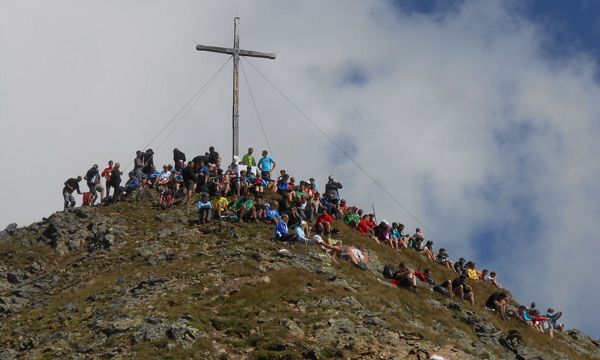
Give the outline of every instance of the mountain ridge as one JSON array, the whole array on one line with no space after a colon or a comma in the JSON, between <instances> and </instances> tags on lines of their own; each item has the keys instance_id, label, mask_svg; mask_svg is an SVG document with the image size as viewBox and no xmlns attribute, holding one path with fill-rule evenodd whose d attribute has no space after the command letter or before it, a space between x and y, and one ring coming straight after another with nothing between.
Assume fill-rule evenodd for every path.
<instances>
[{"instance_id":1,"label":"mountain ridge","mask_svg":"<svg viewBox=\"0 0 600 360\"><path fill-rule=\"evenodd\" d=\"M189 358L212 359L428 359L434 355L449 359L600 359L599 341L576 330L558 331L554 340L515 320L502 321L498 315L483 308L483 301L495 290L486 284L474 283L476 306L431 292L425 287L419 287L417 294L391 286L381 274L384 265L403 261L414 267L433 269L436 280L451 278L452 273L411 250L394 252L388 247L374 243L341 222L336 224L344 243L368 248L370 261L369 271L362 271L344 261L334 265L316 245L286 245L272 241L272 225L218 221L198 226L195 208L179 205L167 210L158 208L158 192L141 188L128 200L111 206L79 207L67 212L59 212L27 227L9 229L0 236L0 339L0 359L33 358Z\"/></svg>"}]
</instances>

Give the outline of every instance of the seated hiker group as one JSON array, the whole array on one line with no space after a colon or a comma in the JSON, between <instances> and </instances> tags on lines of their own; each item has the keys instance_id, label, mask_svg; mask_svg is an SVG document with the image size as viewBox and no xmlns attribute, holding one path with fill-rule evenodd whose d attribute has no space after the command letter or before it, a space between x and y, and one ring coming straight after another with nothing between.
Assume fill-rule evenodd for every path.
<instances>
[{"instance_id":1,"label":"seated hiker group","mask_svg":"<svg viewBox=\"0 0 600 360\"><path fill-rule=\"evenodd\" d=\"M82 177L70 178L64 183L63 194L65 211L75 206L74 192L82 194L79 184L85 178L89 191L83 194L83 205L95 206L97 202L108 205L121 201L140 188L155 188L160 194L160 207L165 209L175 205L176 201L191 206L195 193L199 193L199 199L196 203L199 225L218 219L239 222L260 222L274 225L274 240L289 243L295 242L319 246L333 263L338 263L338 259L347 260L362 270L369 270L369 254L365 248L343 244L342 239L335 239L341 232L334 226L337 219L378 244L388 246L395 251L416 251L433 263L452 271L455 277L438 282L433 279L433 265L423 270L414 269L402 262L396 267L384 266L383 274L391 284L417 292L418 286L423 286L434 292L475 305L475 292L469 282L482 282L497 289L485 302L486 308L497 313L506 321L511 315L535 329L553 336L553 329L562 330L563 325L556 322L562 313L549 308L545 316L536 311L534 302L530 307L521 306L517 309L509 304L508 293L503 290L495 272L486 270L477 271L475 264L462 258L453 263L443 247L434 252L433 241L427 239L419 227L412 235L407 234L403 223L381 220L378 224L374 214L365 214L362 209L348 205L345 199L340 198L339 190L344 187L330 174L322 192L314 178L298 181L283 169L274 177L276 163L265 149L257 162L252 147L240 160L238 156L224 169L218 152L211 146L207 152L188 161L185 154L176 147L173 151L173 164L164 164L160 172L154 164L154 152L150 149L144 151L138 150L125 185L121 185L123 172L118 162L109 161L107 167L100 171L96 163Z\"/></svg>"}]
</instances>

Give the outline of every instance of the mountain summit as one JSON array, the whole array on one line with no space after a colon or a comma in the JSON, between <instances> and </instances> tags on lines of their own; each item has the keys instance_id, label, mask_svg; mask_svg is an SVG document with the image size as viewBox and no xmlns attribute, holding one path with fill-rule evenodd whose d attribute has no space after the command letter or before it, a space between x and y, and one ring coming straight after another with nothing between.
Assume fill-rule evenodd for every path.
<instances>
[{"instance_id":1,"label":"mountain summit","mask_svg":"<svg viewBox=\"0 0 600 360\"><path fill-rule=\"evenodd\" d=\"M386 246L377 244L340 222L338 238L346 244L367 248L370 267L364 272L343 259L334 264L318 245L288 244L273 241L273 226L260 223L235 223L219 220L198 226L196 208L180 205L164 210L158 206L158 192L140 188L130 199L110 206L80 207L53 215L27 227L11 226L0 234L0 359L190 358L201 359L600 359L600 342L576 330L557 331L552 339L514 318L506 320L483 306L494 289L490 284L474 283L475 305L433 292L421 283L416 292L393 286L381 275L385 265L403 262L417 268L431 267L437 281L452 278L452 271L433 263L408 248L399 253Z\"/></svg>"}]
</instances>

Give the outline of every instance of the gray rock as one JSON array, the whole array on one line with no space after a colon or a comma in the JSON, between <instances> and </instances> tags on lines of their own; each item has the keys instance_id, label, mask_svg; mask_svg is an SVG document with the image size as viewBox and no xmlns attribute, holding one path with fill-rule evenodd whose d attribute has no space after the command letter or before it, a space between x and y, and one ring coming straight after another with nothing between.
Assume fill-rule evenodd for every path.
<instances>
[{"instance_id":1,"label":"gray rock","mask_svg":"<svg viewBox=\"0 0 600 360\"><path fill-rule=\"evenodd\" d=\"M35 261L26 267L26 270L32 273L38 273L44 270L44 266L37 261Z\"/></svg>"},{"instance_id":2,"label":"gray rock","mask_svg":"<svg viewBox=\"0 0 600 360\"><path fill-rule=\"evenodd\" d=\"M18 351L22 352L25 351L33 349L37 346L37 343L34 338L28 337L22 341L18 346Z\"/></svg>"},{"instance_id":3,"label":"gray rock","mask_svg":"<svg viewBox=\"0 0 600 360\"><path fill-rule=\"evenodd\" d=\"M536 350L527 346L523 343L523 339L520 333L516 330L511 330L499 339L499 343L515 355L516 359L520 360L531 359L541 360L546 359L550 359L546 356L545 356Z\"/></svg>"},{"instance_id":4,"label":"gray rock","mask_svg":"<svg viewBox=\"0 0 600 360\"><path fill-rule=\"evenodd\" d=\"M3 230L10 235L14 234L18 227L17 223L11 223Z\"/></svg>"},{"instance_id":5,"label":"gray rock","mask_svg":"<svg viewBox=\"0 0 600 360\"><path fill-rule=\"evenodd\" d=\"M184 348L188 348L192 346L202 335L201 331L189 325L182 321L178 321L171 324L168 328L166 332L168 337L173 340Z\"/></svg>"},{"instance_id":6,"label":"gray rock","mask_svg":"<svg viewBox=\"0 0 600 360\"><path fill-rule=\"evenodd\" d=\"M15 350L11 349L0 349L0 360L10 360L17 359L17 353Z\"/></svg>"},{"instance_id":7,"label":"gray rock","mask_svg":"<svg viewBox=\"0 0 600 360\"><path fill-rule=\"evenodd\" d=\"M79 312L79 306L75 303L68 303L64 305L65 310L66 310L70 312Z\"/></svg>"},{"instance_id":8,"label":"gray rock","mask_svg":"<svg viewBox=\"0 0 600 360\"><path fill-rule=\"evenodd\" d=\"M18 275L14 273L7 273L6 277L7 277L8 282L12 284L19 284L21 281Z\"/></svg>"},{"instance_id":9,"label":"gray rock","mask_svg":"<svg viewBox=\"0 0 600 360\"><path fill-rule=\"evenodd\" d=\"M0 314L9 314L14 312L14 310L12 306L11 307L12 302L11 298L7 297L0 296Z\"/></svg>"}]
</instances>

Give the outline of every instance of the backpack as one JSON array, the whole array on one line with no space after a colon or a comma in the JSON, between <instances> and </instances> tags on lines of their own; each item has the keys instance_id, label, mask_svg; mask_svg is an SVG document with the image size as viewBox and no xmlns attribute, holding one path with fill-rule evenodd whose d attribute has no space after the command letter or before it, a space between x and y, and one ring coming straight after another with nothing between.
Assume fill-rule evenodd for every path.
<instances>
[{"instance_id":1,"label":"backpack","mask_svg":"<svg viewBox=\"0 0 600 360\"><path fill-rule=\"evenodd\" d=\"M91 205L92 196L90 192L84 192L83 195L82 204L83 206L87 206Z\"/></svg>"},{"instance_id":2,"label":"backpack","mask_svg":"<svg viewBox=\"0 0 600 360\"><path fill-rule=\"evenodd\" d=\"M393 267L386 265L385 265L383 270L382 273L385 278L389 279L393 279L396 272L396 271Z\"/></svg>"}]
</instances>

